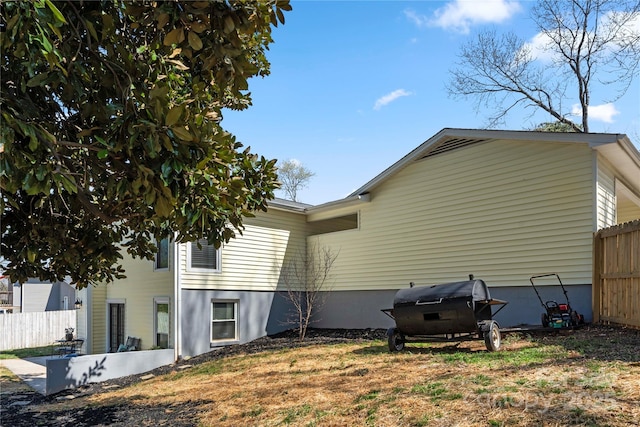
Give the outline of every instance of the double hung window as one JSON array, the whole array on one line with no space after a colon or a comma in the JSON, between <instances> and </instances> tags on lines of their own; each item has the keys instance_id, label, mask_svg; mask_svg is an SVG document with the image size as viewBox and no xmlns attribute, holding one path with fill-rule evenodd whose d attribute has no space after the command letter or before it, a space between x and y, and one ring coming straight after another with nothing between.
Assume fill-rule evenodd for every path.
<instances>
[{"instance_id":1,"label":"double hung window","mask_svg":"<svg viewBox=\"0 0 640 427\"><path fill-rule=\"evenodd\" d=\"M154 315L155 337L155 341L154 346L165 349L169 347L170 321L170 314L169 312L170 306L168 297L156 297L154 300Z\"/></svg>"},{"instance_id":2,"label":"double hung window","mask_svg":"<svg viewBox=\"0 0 640 427\"><path fill-rule=\"evenodd\" d=\"M208 244L206 239L202 239L197 242L192 242L188 244L187 255L187 267L189 271L220 272L220 251L213 245ZM200 247L197 246L199 242Z\"/></svg>"},{"instance_id":3,"label":"double hung window","mask_svg":"<svg viewBox=\"0 0 640 427\"><path fill-rule=\"evenodd\" d=\"M213 343L223 341L234 341L238 340L238 301L216 300L211 301L211 342Z\"/></svg>"}]
</instances>

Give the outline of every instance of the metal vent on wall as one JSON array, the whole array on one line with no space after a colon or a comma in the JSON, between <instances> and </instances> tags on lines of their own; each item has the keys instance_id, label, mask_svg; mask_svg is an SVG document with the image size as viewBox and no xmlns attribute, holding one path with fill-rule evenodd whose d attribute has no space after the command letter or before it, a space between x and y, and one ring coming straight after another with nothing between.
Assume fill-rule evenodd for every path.
<instances>
[{"instance_id":1,"label":"metal vent on wall","mask_svg":"<svg viewBox=\"0 0 640 427\"><path fill-rule=\"evenodd\" d=\"M444 153L450 151L465 147L472 145L487 142L491 139L485 139L453 138L439 144L437 144L434 148L421 158L422 159Z\"/></svg>"}]
</instances>

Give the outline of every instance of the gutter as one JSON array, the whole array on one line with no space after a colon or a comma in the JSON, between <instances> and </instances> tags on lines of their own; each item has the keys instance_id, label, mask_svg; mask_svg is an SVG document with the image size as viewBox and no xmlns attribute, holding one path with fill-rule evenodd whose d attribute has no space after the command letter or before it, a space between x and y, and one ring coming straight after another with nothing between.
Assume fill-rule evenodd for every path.
<instances>
[{"instance_id":1,"label":"gutter","mask_svg":"<svg viewBox=\"0 0 640 427\"><path fill-rule=\"evenodd\" d=\"M370 202L371 198L370 193L363 193L355 195L349 196L345 198L334 201L328 202L321 205L314 206L306 209L306 213L311 214L318 213L337 208L348 207L364 203Z\"/></svg>"}]
</instances>

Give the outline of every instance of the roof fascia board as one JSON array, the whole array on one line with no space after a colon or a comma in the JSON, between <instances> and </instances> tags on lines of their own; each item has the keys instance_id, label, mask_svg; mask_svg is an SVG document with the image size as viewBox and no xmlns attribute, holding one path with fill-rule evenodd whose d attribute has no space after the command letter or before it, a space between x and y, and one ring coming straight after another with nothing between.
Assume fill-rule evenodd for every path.
<instances>
[{"instance_id":1,"label":"roof fascia board","mask_svg":"<svg viewBox=\"0 0 640 427\"><path fill-rule=\"evenodd\" d=\"M619 145L627 154L632 161L640 168L640 151L635 147L631 141L627 136L627 135L622 134L618 140Z\"/></svg>"},{"instance_id":2,"label":"roof fascia board","mask_svg":"<svg viewBox=\"0 0 640 427\"><path fill-rule=\"evenodd\" d=\"M603 145L594 147L595 151L614 167L617 174L616 178L618 182L622 182L628 187L630 191L640 194L640 151L637 149L626 135L620 135L616 144Z\"/></svg>"},{"instance_id":3,"label":"roof fascia board","mask_svg":"<svg viewBox=\"0 0 640 427\"><path fill-rule=\"evenodd\" d=\"M558 132L548 132L517 130L505 130L455 129L445 128L440 133L447 131L444 136L449 137L462 137L484 139L519 140L524 141L561 142L572 143L586 143L591 146L595 146L614 143L627 137L623 134L601 133Z\"/></svg>"},{"instance_id":4,"label":"roof fascia board","mask_svg":"<svg viewBox=\"0 0 640 427\"><path fill-rule=\"evenodd\" d=\"M306 210L313 205L306 205L294 206L290 204L282 203L272 200L267 202L268 209L283 211L292 213L305 214Z\"/></svg>"},{"instance_id":5,"label":"roof fascia board","mask_svg":"<svg viewBox=\"0 0 640 427\"><path fill-rule=\"evenodd\" d=\"M307 214L312 215L323 213L333 210L351 207L359 205L370 202L370 194L358 194L356 195L347 197L339 200L333 201L319 205L310 207L306 210Z\"/></svg>"}]
</instances>

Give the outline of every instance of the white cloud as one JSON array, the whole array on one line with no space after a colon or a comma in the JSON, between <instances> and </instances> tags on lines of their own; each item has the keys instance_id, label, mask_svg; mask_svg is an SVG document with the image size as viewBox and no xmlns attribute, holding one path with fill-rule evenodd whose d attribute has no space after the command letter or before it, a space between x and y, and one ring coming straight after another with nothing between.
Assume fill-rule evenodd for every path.
<instances>
[{"instance_id":1,"label":"white cloud","mask_svg":"<svg viewBox=\"0 0 640 427\"><path fill-rule=\"evenodd\" d=\"M528 49L533 58L539 60L544 63L549 63L553 62L553 59L559 55L556 52L548 49L549 44L551 43L551 39L545 34L541 33L537 33L530 41L525 43L524 47Z\"/></svg>"},{"instance_id":2,"label":"white cloud","mask_svg":"<svg viewBox=\"0 0 640 427\"><path fill-rule=\"evenodd\" d=\"M378 110L384 106L388 104L401 97L408 96L412 95L412 92L409 92L403 89L398 89L377 99L374 105L374 110Z\"/></svg>"},{"instance_id":3,"label":"white cloud","mask_svg":"<svg viewBox=\"0 0 640 427\"><path fill-rule=\"evenodd\" d=\"M623 39L627 38L628 41L636 40L637 36L640 31L640 15L630 15L629 13L617 11L618 12L609 11L603 16L600 24L600 28L606 31L612 26L615 27L616 23L625 22L625 25L621 26L622 31L617 35Z\"/></svg>"},{"instance_id":4,"label":"white cloud","mask_svg":"<svg viewBox=\"0 0 640 427\"><path fill-rule=\"evenodd\" d=\"M495 0L481 1L455 0L448 3L435 11L432 18L421 16L412 11L405 11L405 15L411 21L419 27L427 25L438 27L464 34L468 34L472 26L481 24L496 23L504 22L523 9L516 0Z\"/></svg>"},{"instance_id":5,"label":"white cloud","mask_svg":"<svg viewBox=\"0 0 640 427\"><path fill-rule=\"evenodd\" d=\"M425 16L417 14L414 10L409 9L405 9L404 13L408 20L418 27L423 27L428 25L429 19Z\"/></svg>"},{"instance_id":6,"label":"white cloud","mask_svg":"<svg viewBox=\"0 0 640 427\"><path fill-rule=\"evenodd\" d=\"M607 103L605 104L592 106L588 106L588 110L589 118L593 120L601 121L607 123L614 123L613 117L621 113L614 107L616 106L612 103ZM572 107L572 114L580 116L583 110L579 104L574 104Z\"/></svg>"},{"instance_id":7,"label":"white cloud","mask_svg":"<svg viewBox=\"0 0 640 427\"><path fill-rule=\"evenodd\" d=\"M525 44L534 58L544 63L548 64L554 61L565 61L557 51L557 47L552 42L550 37L542 33L538 33ZM640 14L627 21L617 32L617 37L611 42L606 45L609 49L617 47L618 42L622 44L631 41L635 42L640 34ZM608 12L601 19L598 25L599 37L607 39L610 38L609 32L613 31L612 26L615 27L614 21L623 21L629 17L623 13ZM589 31L588 36L590 43L594 40L594 33ZM571 41L573 36L567 32L565 39ZM566 50L571 50L567 46Z\"/></svg>"}]
</instances>

